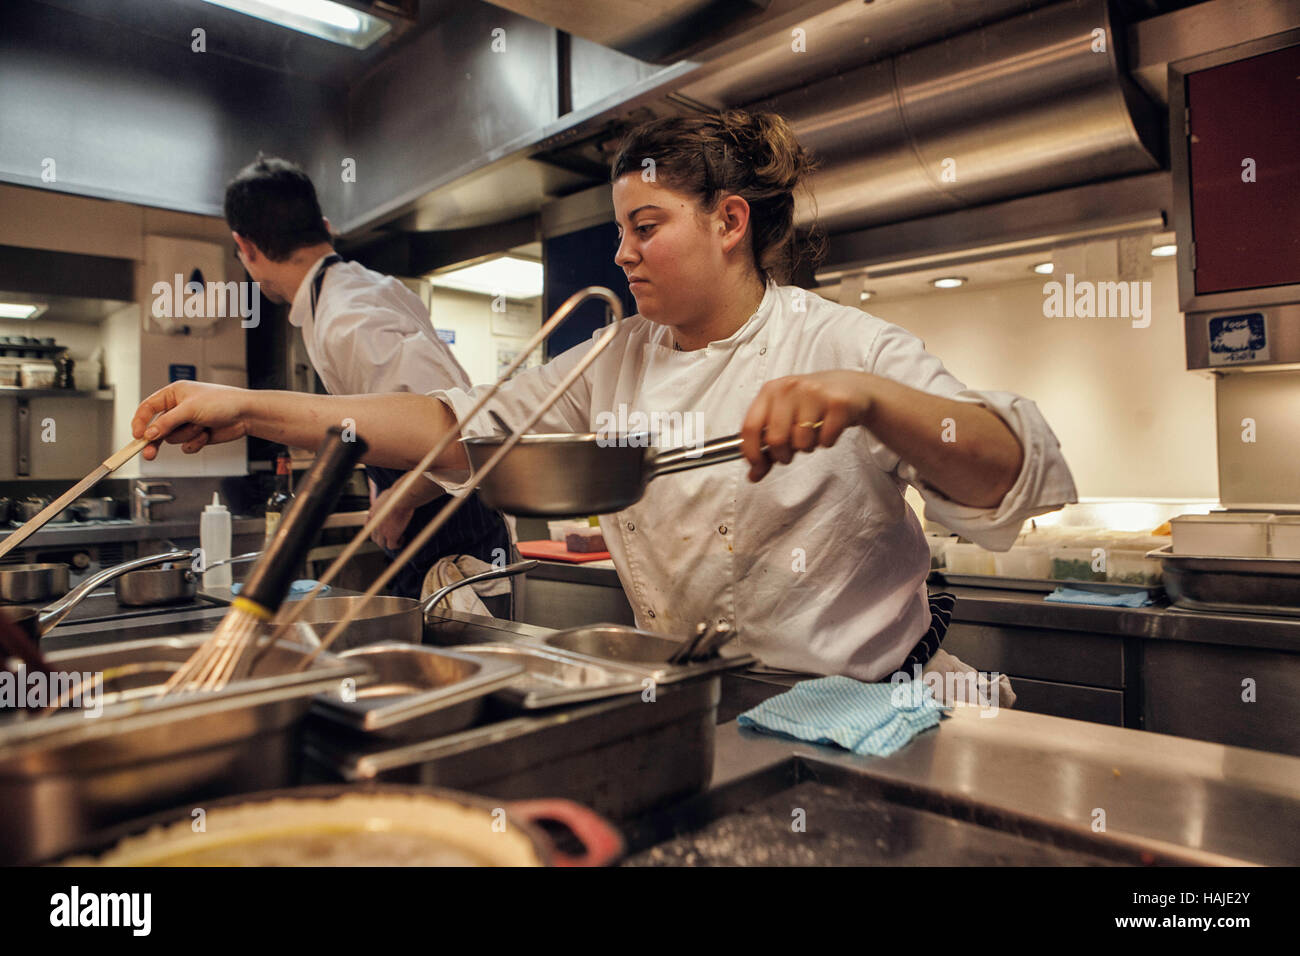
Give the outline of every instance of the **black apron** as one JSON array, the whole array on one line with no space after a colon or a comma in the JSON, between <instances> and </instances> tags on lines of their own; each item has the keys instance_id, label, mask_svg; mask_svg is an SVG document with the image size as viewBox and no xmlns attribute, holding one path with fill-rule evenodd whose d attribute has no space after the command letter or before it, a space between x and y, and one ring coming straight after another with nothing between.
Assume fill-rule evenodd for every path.
<instances>
[{"instance_id":1,"label":"black apron","mask_svg":"<svg viewBox=\"0 0 1300 956\"><path fill-rule=\"evenodd\" d=\"M507 526L500 513L487 508L474 493L449 520L389 582L389 591L394 595L419 599L424 580L430 568L444 557L469 554L487 563L500 565L518 560L518 554L513 550ZM453 496L445 494L415 509L403 539L408 542L432 521ZM366 464L365 471L368 479L374 483L377 494L391 487L407 472ZM511 579L511 592L500 597L480 597L493 616L509 619L513 618L513 590L515 581ZM311 289L311 308L313 318L327 269L343 259L337 254L331 254L324 259L314 277ZM401 552L384 548L384 553L392 560Z\"/></svg>"}]
</instances>

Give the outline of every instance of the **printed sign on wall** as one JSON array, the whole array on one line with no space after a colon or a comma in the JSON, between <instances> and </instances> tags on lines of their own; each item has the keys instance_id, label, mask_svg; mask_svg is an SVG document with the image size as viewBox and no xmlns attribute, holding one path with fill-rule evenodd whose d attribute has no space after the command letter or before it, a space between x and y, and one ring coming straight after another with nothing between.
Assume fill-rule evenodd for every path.
<instances>
[{"instance_id":1,"label":"printed sign on wall","mask_svg":"<svg viewBox=\"0 0 1300 956\"><path fill-rule=\"evenodd\" d=\"M1213 367L1266 361L1271 357L1267 338L1265 318L1263 313L1252 313L1211 316L1208 321L1209 365Z\"/></svg>"}]
</instances>

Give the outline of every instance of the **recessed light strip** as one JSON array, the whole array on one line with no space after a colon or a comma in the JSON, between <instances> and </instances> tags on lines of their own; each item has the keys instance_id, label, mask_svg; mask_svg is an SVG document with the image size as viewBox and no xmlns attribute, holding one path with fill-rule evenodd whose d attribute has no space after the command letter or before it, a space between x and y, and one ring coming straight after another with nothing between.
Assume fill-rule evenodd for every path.
<instances>
[{"instance_id":1,"label":"recessed light strip","mask_svg":"<svg viewBox=\"0 0 1300 956\"><path fill-rule=\"evenodd\" d=\"M209 3L332 42L360 49L369 47L392 28L385 19L331 0L204 0Z\"/></svg>"}]
</instances>

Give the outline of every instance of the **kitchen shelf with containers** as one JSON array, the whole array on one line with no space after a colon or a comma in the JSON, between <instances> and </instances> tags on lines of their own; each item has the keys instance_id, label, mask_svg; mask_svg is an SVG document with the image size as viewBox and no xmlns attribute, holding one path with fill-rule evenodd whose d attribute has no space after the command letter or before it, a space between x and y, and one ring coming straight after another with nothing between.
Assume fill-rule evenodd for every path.
<instances>
[{"instance_id":1,"label":"kitchen shelf with containers","mask_svg":"<svg viewBox=\"0 0 1300 956\"><path fill-rule=\"evenodd\" d=\"M1049 591L1066 583L1129 588L1158 588L1161 584L1162 562L1148 553L1171 542L1169 534L1115 531L1091 527L1037 527L1022 534L1007 552L992 552L957 538L926 535L930 545L932 570L954 584Z\"/></svg>"},{"instance_id":2,"label":"kitchen shelf with containers","mask_svg":"<svg viewBox=\"0 0 1300 956\"><path fill-rule=\"evenodd\" d=\"M954 537L929 536L932 573L952 584L1048 592L1062 586L1093 591L1116 592L1146 589L1153 598L1163 588L1173 606L1194 611L1300 617L1300 515L1245 512L1215 512L1177 516L1150 533L1079 527L1036 527L1020 535L1009 552L992 552Z\"/></svg>"}]
</instances>

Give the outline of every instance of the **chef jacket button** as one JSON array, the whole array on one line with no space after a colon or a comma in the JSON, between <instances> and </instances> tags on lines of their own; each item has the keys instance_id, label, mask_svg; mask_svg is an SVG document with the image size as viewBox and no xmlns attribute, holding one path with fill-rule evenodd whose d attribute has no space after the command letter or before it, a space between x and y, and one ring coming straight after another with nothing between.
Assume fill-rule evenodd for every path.
<instances>
[{"instance_id":1,"label":"chef jacket button","mask_svg":"<svg viewBox=\"0 0 1300 956\"><path fill-rule=\"evenodd\" d=\"M635 526L633 522L629 521L627 524L627 530L630 532L635 531Z\"/></svg>"},{"instance_id":2,"label":"chef jacket button","mask_svg":"<svg viewBox=\"0 0 1300 956\"><path fill-rule=\"evenodd\" d=\"M765 346L761 348L760 347L759 354L761 355L765 355L766 351L767 351Z\"/></svg>"},{"instance_id":3,"label":"chef jacket button","mask_svg":"<svg viewBox=\"0 0 1300 956\"><path fill-rule=\"evenodd\" d=\"M725 525L721 525L718 529L720 534L726 535L728 530Z\"/></svg>"},{"instance_id":4,"label":"chef jacket button","mask_svg":"<svg viewBox=\"0 0 1300 956\"><path fill-rule=\"evenodd\" d=\"M652 609L647 609L646 613L649 618L655 618L655 611Z\"/></svg>"}]
</instances>

